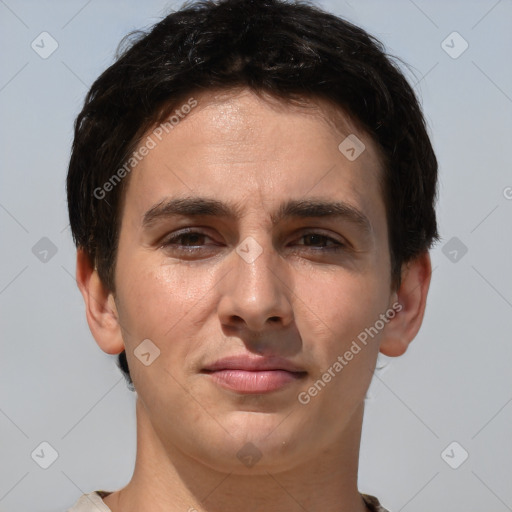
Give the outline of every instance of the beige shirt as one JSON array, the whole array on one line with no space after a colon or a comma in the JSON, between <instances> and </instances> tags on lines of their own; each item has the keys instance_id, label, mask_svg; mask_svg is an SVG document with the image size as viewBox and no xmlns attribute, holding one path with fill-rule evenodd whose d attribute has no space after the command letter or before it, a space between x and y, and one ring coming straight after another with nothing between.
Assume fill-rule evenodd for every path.
<instances>
[{"instance_id":1,"label":"beige shirt","mask_svg":"<svg viewBox=\"0 0 512 512\"><path fill-rule=\"evenodd\" d=\"M108 496L110 492L100 490L91 493L82 495L72 508L69 509L65 512L111 512L111 510L104 502L102 498ZM363 499L371 512L390 512L379 504L378 499L370 495L362 494Z\"/></svg>"}]
</instances>

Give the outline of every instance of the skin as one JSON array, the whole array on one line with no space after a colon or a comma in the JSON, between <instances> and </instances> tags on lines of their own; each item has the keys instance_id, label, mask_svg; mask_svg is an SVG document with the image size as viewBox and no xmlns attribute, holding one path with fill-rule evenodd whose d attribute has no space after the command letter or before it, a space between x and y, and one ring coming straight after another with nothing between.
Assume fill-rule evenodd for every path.
<instances>
[{"instance_id":1,"label":"skin","mask_svg":"<svg viewBox=\"0 0 512 512\"><path fill-rule=\"evenodd\" d=\"M246 89L235 93L197 95L198 105L133 169L126 193L115 274L116 295L107 290L82 250L77 252L77 281L85 301L88 324L99 346L110 355L125 349L137 393L137 457L132 481L103 500L114 512L143 510L233 512L238 510L356 512L367 510L357 489L358 459L365 397L379 351L391 357L403 354L421 326L432 271L428 251L403 268L401 288L392 290L386 215L378 178L382 171L376 145L340 113L337 130L326 118L321 101L307 109L262 99ZM222 389L201 371L205 364L233 354L281 355L307 371L306 377L270 393L248 395ZM145 230L141 222L145 212L165 198L200 196L238 205L240 216L232 218L179 216L160 220ZM270 217L286 200L311 198L346 202L364 214L372 225L369 234L344 218L286 218L274 225ZM306 405L296 399L345 353L359 334L378 320L397 300L403 309ZM337 147L352 132L367 146L357 160L349 161ZM135 357L134 351L143 339L151 339L161 354L147 367ZM248 264L235 250L248 237L255 239L263 252ZM241 463L236 453L250 441L263 456L250 468ZM180 238L172 245L163 245L170 235L188 227L204 234ZM331 250L337 242L345 244L338 252ZM312 231L321 237L303 236Z\"/></svg>"}]
</instances>

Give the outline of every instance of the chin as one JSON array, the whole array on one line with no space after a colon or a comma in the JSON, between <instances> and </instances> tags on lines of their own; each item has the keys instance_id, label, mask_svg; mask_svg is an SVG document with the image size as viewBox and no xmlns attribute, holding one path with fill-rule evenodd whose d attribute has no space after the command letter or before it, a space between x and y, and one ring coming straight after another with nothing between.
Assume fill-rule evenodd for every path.
<instances>
[{"instance_id":1,"label":"chin","mask_svg":"<svg viewBox=\"0 0 512 512\"><path fill-rule=\"evenodd\" d=\"M236 442L227 447L216 447L213 451L210 445L208 454L201 459L206 465L219 472L236 474L237 475L266 475L270 472L275 473L283 472L293 469L299 462L304 461L304 454L293 454L282 448L286 445L286 441L281 441L278 447L275 443L269 444L270 443L256 444L249 441L240 445Z\"/></svg>"},{"instance_id":2,"label":"chin","mask_svg":"<svg viewBox=\"0 0 512 512\"><path fill-rule=\"evenodd\" d=\"M293 428L294 424L292 419L285 420L286 415L271 414L240 411L231 415L230 421L223 420L222 425L227 429L219 436L219 429L215 429L216 436L210 435L208 444L201 449L201 454L195 455L214 470L244 475L250 474L254 475L285 471L304 461L305 455L303 447L307 445L299 432Z\"/></svg>"}]
</instances>

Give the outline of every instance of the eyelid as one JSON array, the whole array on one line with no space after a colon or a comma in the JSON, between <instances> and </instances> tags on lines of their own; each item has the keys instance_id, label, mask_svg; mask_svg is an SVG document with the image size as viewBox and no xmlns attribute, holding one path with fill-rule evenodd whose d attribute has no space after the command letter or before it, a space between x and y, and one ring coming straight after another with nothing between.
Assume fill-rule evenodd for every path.
<instances>
[{"instance_id":1,"label":"eyelid","mask_svg":"<svg viewBox=\"0 0 512 512\"><path fill-rule=\"evenodd\" d=\"M165 245L170 243L170 242L180 238L180 237L188 234L193 235L198 235L213 239L212 237L205 232L205 228L196 228L191 227L187 228L184 228L175 232L169 233L163 237L159 243L159 245ZM175 245L180 245L179 243Z\"/></svg>"}]
</instances>

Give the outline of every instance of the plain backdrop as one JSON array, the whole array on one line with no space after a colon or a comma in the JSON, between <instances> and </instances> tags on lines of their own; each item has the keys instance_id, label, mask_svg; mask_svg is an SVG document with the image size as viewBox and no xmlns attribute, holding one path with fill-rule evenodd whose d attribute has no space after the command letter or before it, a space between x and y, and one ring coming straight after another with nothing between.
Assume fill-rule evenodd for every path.
<instances>
[{"instance_id":1,"label":"plain backdrop","mask_svg":"<svg viewBox=\"0 0 512 512\"><path fill-rule=\"evenodd\" d=\"M319 5L358 24L383 41L388 51L409 63L404 70L421 99L440 166L438 217L442 240L432 252L434 272L423 327L404 357L385 359L370 388L363 430L359 480L359 490L376 495L392 512L465 511L505 512L512 509L512 343L512 280L511 265L512 173L510 148L512 137L512 1L326 0ZM60 512L70 507L82 493L99 489L114 490L126 484L132 475L135 453L135 394L129 391L113 357L99 350L86 324L83 301L74 281L75 253L68 224L65 183L74 120L91 83L112 62L119 39L131 30L149 27L182 2L93 0L43 1L0 0L0 84L1 148L0 213L1 239L0 292L1 326L0 389L0 511ZM56 460L44 470L37 452Z\"/></svg>"}]
</instances>

